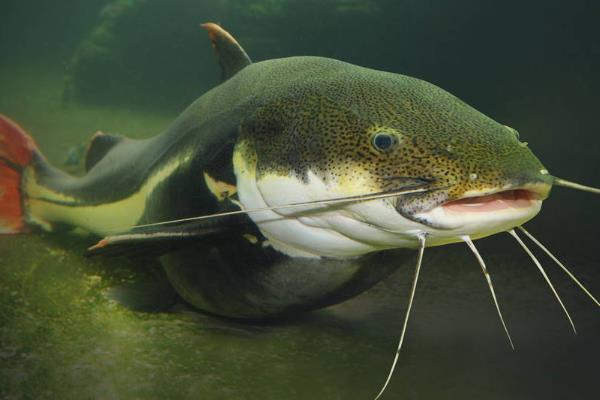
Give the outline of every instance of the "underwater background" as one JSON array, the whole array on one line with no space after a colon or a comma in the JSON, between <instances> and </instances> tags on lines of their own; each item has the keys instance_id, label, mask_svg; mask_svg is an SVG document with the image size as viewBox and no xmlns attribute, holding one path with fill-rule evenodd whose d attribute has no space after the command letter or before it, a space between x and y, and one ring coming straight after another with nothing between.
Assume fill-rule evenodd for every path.
<instances>
[{"instance_id":1,"label":"underwater background","mask_svg":"<svg viewBox=\"0 0 600 400\"><path fill-rule=\"evenodd\" d=\"M600 111L600 4L594 1L388 0L67 0L0 0L0 112L21 123L52 162L69 169L68 150L85 142L97 129L142 138L159 133L186 105L219 82L220 72L200 22L218 21L237 38L254 61L297 55L320 55L368 67L419 77L442 87L498 121L516 128L551 173L569 180L600 186ZM0 236L0 399L165 398L214 399L371 399L382 385L394 355L406 305L413 265L407 264L371 290L345 303L278 323L251 325L218 320L182 306L172 312L146 313L129 310L104 297L104 290L119 283L146 279L157 267L124 260L87 260L81 254L95 239L67 234L55 235ZM477 262L463 245L427 249L407 335L396 372L384 399L584 399L597 397L600 321L598 310L547 257L539 256L575 320L579 335L574 336L558 304L531 261L507 234L477 241L491 274L517 351L510 350ZM591 194L556 187L540 214L526 226L573 270L595 295L600 295L599 215L597 199Z\"/></svg>"}]
</instances>

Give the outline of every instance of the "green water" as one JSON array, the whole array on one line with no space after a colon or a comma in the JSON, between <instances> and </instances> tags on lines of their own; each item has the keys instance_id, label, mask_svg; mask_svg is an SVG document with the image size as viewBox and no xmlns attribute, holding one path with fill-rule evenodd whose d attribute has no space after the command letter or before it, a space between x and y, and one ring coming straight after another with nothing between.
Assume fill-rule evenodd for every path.
<instances>
[{"instance_id":1,"label":"green water","mask_svg":"<svg viewBox=\"0 0 600 400\"><path fill-rule=\"evenodd\" d=\"M405 264L397 273L361 296L334 307L273 324L257 325L239 324L210 317L181 306L168 313L145 313L130 311L104 297L107 288L148 275L153 267L123 260L84 259L82 252L95 240L84 236L41 235L0 236L0 398L13 399L166 399L368 399L378 392L392 361L404 313L413 266ZM426 250L421 280L399 365L385 399L584 399L597 397L597 362L600 356L600 318L596 307L544 258L544 263L571 312L580 333L574 337L560 309L532 263L508 237L481 240L480 248L491 272L517 351L510 350L477 264L462 245ZM526 81L534 86L523 85L518 71L503 81L519 95L504 95L501 87L481 93L440 66L456 69L459 57L440 60L424 51L419 62L385 58L385 43L349 32L357 46L346 44L343 35L364 18L376 19L371 2L347 2L346 8L326 9L314 29L330 33L326 41L307 27L302 37L285 30L280 18L291 24L295 19L274 1L262 8L230 15L237 29L251 39L252 56L280 56L301 52L333 56L364 64L371 62L398 72L412 71L429 80L448 79L449 89L518 127L540 156L560 175L598 185L598 150L596 110L600 100L591 90L599 85L585 71L595 71L597 42L573 31L577 46L559 48L576 57L569 73ZM68 0L46 19L34 2L11 8L13 18L2 28L3 57L0 63L0 111L24 125L51 161L60 166L69 147L86 141L97 129L141 138L161 131L177 114L179 104L215 83L218 77L208 46L202 47L203 35L197 34L197 60L200 73L189 78L196 86L181 84L181 76L164 77L166 87L170 78L180 86L169 93L155 92L160 101L145 101L154 88L150 81L136 99L134 85L109 102L104 95L96 101L62 102L68 61L96 22L97 9L80 7L61 35L51 30L44 41L43 30L58 23L44 21L67 11ZM600 294L597 200L590 194L556 190L530 229L559 254L596 295ZM429 43L416 22L388 30L422 38L422 49ZM436 11L440 3L419 10L412 18L431 16L446 21ZM478 60L466 46L456 45L467 65ZM478 67L497 78L509 73L484 63ZM397 45L410 54L418 53L418 47L402 42ZM270 22L263 29L251 24L252 19ZM370 51L378 55L378 63L366 56ZM492 28L506 23L488 21ZM197 2L206 10L211 2ZM527 36L527 23L519 26ZM361 35L369 34L363 25Z\"/></svg>"},{"instance_id":2,"label":"green water","mask_svg":"<svg viewBox=\"0 0 600 400\"><path fill-rule=\"evenodd\" d=\"M143 274L143 268L123 262L88 261L80 256L85 240L36 236L1 239L0 274L0 389L3 398L88 398L359 399L370 398L382 382L392 357L402 315L410 272L404 269L368 293L339 306L274 325L253 326L230 323L184 309L178 312L149 314L129 311L103 297L103 289ZM432 251L426 261L405 348L387 398L435 399L444 398L528 399L533 398L585 398L594 390L596 370L588 368L597 360L598 311L582 299L573 287L559 284L581 332L575 338L547 290L523 258L513 267L511 256L487 256L518 351L510 351L475 263L462 252L456 250ZM584 277L597 283L597 274Z\"/></svg>"}]
</instances>

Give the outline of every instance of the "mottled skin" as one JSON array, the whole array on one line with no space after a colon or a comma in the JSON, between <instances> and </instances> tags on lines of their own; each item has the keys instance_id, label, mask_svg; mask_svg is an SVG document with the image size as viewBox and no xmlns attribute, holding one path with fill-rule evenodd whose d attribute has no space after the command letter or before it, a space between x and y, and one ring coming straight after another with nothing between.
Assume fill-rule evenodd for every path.
<instances>
[{"instance_id":1,"label":"mottled skin","mask_svg":"<svg viewBox=\"0 0 600 400\"><path fill-rule=\"evenodd\" d=\"M406 215L432 207L442 201L458 199L470 190L481 190L508 185L517 186L540 181L542 165L525 144L520 142L516 131L496 122L447 92L427 82L406 76L363 68L329 59L304 58L272 61L268 68L285 71L300 68L290 73L297 79L283 83L284 91L268 101L256 110L251 118L243 122L240 138L248 159L259 153L256 165L258 178L271 173L287 175L291 172L304 180L309 169L328 182L351 181L359 175L371 182L364 193L396 188L416 180L425 180L449 189L425 195L411 196L402 207ZM392 132L399 144L390 151L377 151L370 140L378 132Z\"/></svg>"},{"instance_id":2,"label":"mottled skin","mask_svg":"<svg viewBox=\"0 0 600 400\"><path fill-rule=\"evenodd\" d=\"M352 187L352 194L370 193L418 182L445 188L431 193L406 196L396 206L399 212L407 217L473 190L541 182L545 179L539 172L543 167L526 146L519 142L514 130L497 123L436 86L414 78L363 68L331 59L312 57L296 57L260 62L249 65L190 105L165 132L149 140L124 142L117 145L82 178L69 178L39 161L34 176L39 184L65 196L79 199L75 205L62 202L61 206L77 207L83 204L99 205L128 198L168 164L177 168L147 196L143 215L136 223L150 223L214 213L230 205L229 200L217 201L202 179L204 171L229 184L236 184L231 160L234 151L254 167L257 180L272 174L306 179L309 170L326 182L338 187L351 187L354 181L365 182L360 188ZM382 251L348 259L310 259L289 257L265 245L257 227L250 224L235 231L201 238L191 246L169 253L161 258L169 279L184 299L202 310L234 318L266 318L326 306L354 296L386 277L410 257L411 253L401 249ZM388 151L377 151L372 144L372 137L379 132L391 132L398 144ZM53 221L46 217L47 224L60 224L60 219ZM249 233L259 240L248 240Z\"/></svg>"},{"instance_id":3,"label":"mottled skin","mask_svg":"<svg viewBox=\"0 0 600 400\"><path fill-rule=\"evenodd\" d=\"M366 69L334 60L310 57L297 57L258 63L248 66L218 89L218 97L231 90L244 100L241 104L246 111L240 120L236 149L248 160L255 160L257 179L270 174L293 175L305 180L309 169L327 182L352 181L359 175L368 177L372 185L363 189L365 193L402 186L415 180L429 180L449 189L429 195L415 195L404 200L404 211L408 214L444 200L458 198L470 190L535 182L540 179L541 164L511 129L499 124L438 87L414 78ZM302 293L298 288L290 290L290 286L300 283L305 289L318 280L327 286L326 274L336 270L333 266L348 270L357 266L371 278L369 285L361 279L352 292L347 285L335 295L288 305L284 312L332 303L366 288L402 264L406 256L402 251L386 251L349 260L299 260L280 255L269 249L260 251L256 264L246 266L255 271L269 269L268 276L260 279L262 289L240 290L231 299L264 292L263 282L269 281L290 299L293 293ZM379 152L371 145L371 137L379 131L394 132L400 145L388 152ZM170 278L178 285L189 286L203 280L194 272L182 279ZM222 303L226 287L210 300ZM263 259L265 252L271 253L277 261L267 262ZM253 301L243 298L236 306L244 308ZM255 285L255 280L244 276L244 285ZM303 280L313 272L313 265L319 271L317 276ZM235 265L248 263L236 261L224 264ZM273 292L259 303L267 303ZM233 247L246 245L241 241ZM472 180L472 174L477 174L478 179ZM196 294L206 292L192 289Z\"/></svg>"}]
</instances>

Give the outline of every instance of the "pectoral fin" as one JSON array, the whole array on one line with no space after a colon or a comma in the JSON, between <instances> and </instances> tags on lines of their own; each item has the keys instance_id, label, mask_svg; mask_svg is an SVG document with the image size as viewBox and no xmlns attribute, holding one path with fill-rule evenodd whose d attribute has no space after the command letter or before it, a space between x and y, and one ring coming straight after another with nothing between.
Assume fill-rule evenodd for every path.
<instances>
[{"instance_id":1,"label":"pectoral fin","mask_svg":"<svg viewBox=\"0 0 600 400\"><path fill-rule=\"evenodd\" d=\"M192 244L200 239L219 233L239 231L248 222L247 218L236 218L224 218L219 221L212 220L208 221L196 221L173 225L162 225L145 228L139 228L127 233L109 236L105 237L93 246L87 249L86 256L131 257L156 257Z\"/></svg>"},{"instance_id":2,"label":"pectoral fin","mask_svg":"<svg viewBox=\"0 0 600 400\"><path fill-rule=\"evenodd\" d=\"M144 276L137 276L134 281L124 283L108 288L103 294L108 299L114 301L131 310L142 312L165 312L170 310L181 301L179 296L169 282L167 277L162 269L150 268L148 274Z\"/></svg>"}]
</instances>

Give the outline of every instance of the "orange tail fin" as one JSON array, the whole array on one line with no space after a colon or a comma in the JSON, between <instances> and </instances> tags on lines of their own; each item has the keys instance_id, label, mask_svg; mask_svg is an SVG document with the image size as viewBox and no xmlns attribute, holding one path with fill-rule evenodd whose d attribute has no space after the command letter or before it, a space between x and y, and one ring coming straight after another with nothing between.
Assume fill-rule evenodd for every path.
<instances>
[{"instance_id":1,"label":"orange tail fin","mask_svg":"<svg viewBox=\"0 0 600 400\"><path fill-rule=\"evenodd\" d=\"M11 234L29 231L25 222L23 203L23 196L21 192L21 178L23 170L31 162L33 155L37 148L32 138L18 125L0 113L0 234Z\"/></svg>"}]
</instances>

